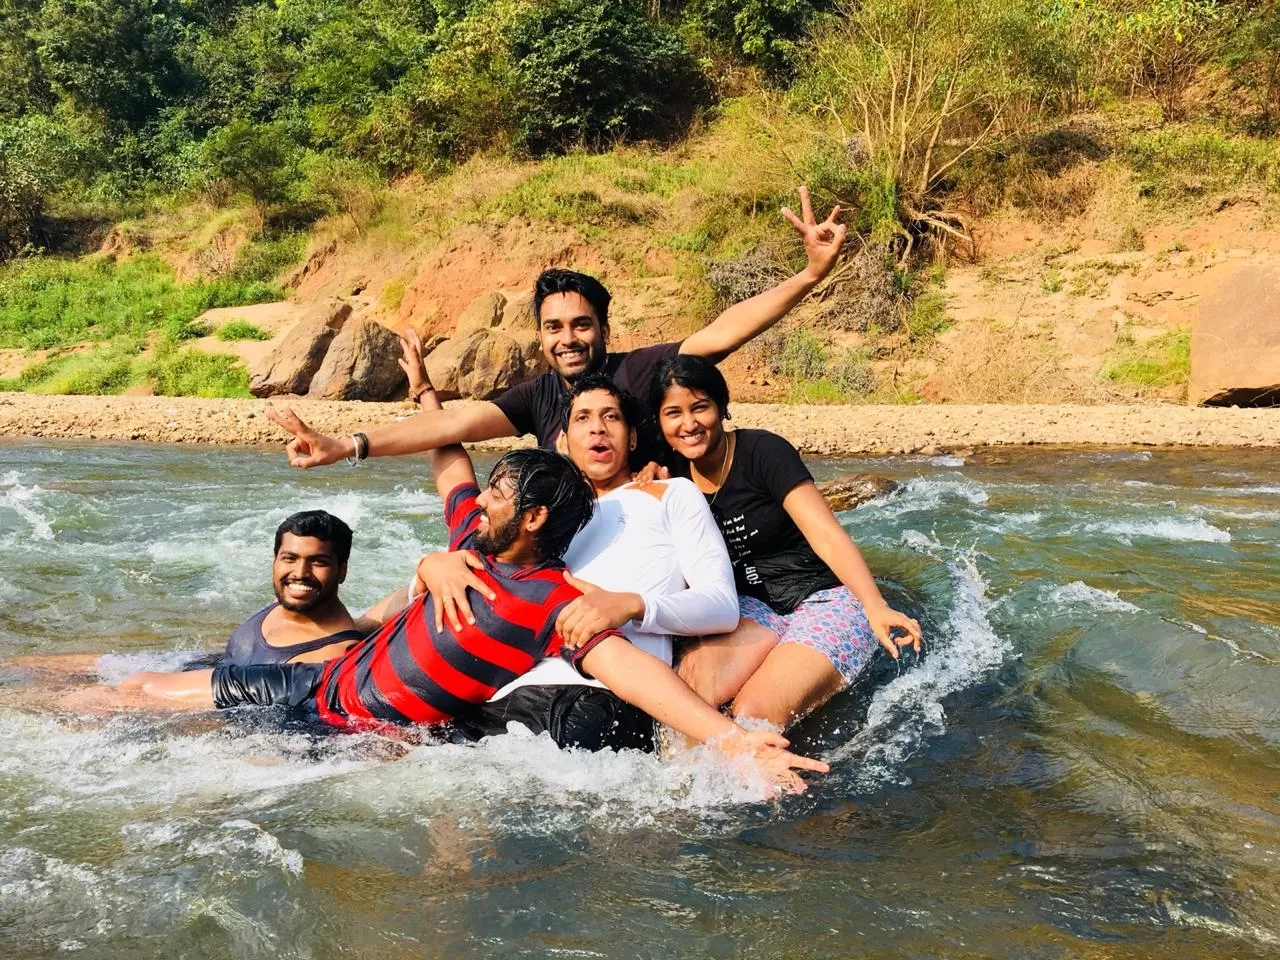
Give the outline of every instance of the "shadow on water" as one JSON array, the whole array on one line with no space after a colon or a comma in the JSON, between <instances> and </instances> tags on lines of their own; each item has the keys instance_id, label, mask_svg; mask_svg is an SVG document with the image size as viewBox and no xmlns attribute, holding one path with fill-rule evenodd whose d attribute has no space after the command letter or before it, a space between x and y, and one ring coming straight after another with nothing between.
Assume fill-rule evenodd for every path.
<instances>
[{"instance_id":1,"label":"shadow on water","mask_svg":"<svg viewBox=\"0 0 1280 960\"><path fill-rule=\"evenodd\" d=\"M764 804L741 778L695 754L665 764L640 755L559 752L543 739L507 736L476 745L323 735L262 716L84 721L13 708L23 675L0 673L0 947L6 955L124 957L552 956L663 957L1265 957L1280 954L1280 586L1280 473L1273 453L1036 451L958 458L909 458L814 464L817 475L863 468L901 481L899 494L841 515L892 599L925 624L927 652L900 665L881 655L857 684L799 727L792 739L834 765L808 796ZM175 664L220 640L264 599L270 530L288 511L319 506L345 516L358 533L346 596L359 607L399 584L416 555L443 540L438 498L423 489L421 461L378 463L378 470L291 472L263 451L18 443L0 446L0 655L114 650L93 668L106 677Z\"/></svg>"}]
</instances>

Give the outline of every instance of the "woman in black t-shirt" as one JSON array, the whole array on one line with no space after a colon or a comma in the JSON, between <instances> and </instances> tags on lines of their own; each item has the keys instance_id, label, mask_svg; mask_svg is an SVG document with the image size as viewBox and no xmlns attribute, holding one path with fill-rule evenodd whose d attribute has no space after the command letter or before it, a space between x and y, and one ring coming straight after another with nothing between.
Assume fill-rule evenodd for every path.
<instances>
[{"instance_id":1,"label":"woman in black t-shirt","mask_svg":"<svg viewBox=\"0 0 1280 960\"><path fill-rule=\"evenodd\" d=\"M887 605L859 551L835 517L794 447L775 433L751 429L727 430L729 390L717 367L700 357L678 355L660 363L653 376L652 407L660 432L673 452L673 471L689 476L706 496L730 552L739 594L741 621L733 634L696 641L682 656L679 674L714 706L732 700L733 715L759 717L785 727L819 707L858 675L874 653L877 642L896 660L901 646L921 647L920 624Z\"/></svg>"}]
</instances>

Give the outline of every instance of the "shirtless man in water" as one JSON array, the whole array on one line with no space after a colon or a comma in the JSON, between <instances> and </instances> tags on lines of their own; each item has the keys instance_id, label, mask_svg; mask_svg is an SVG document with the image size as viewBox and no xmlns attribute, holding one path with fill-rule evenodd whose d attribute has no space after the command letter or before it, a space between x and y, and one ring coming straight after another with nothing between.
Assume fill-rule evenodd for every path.
<instances>
[{"instance_id":1,"label":"shirtless man in water","mask_svg":"<svg viewBox=\"0 0 1280 960\"><path fill-rule=\"evenodd\" d=\"M340 585L345 581L353 533L342 519L320 510L296 512L284 520L275 531L271 578L276 599L233 630L221 655L212 654L193 658L193 664L203 666L216 662L241 664L325 661L340 655L365 635L338 596ZM33 672L33 679L52 680L95 675L101 653L24 656L5 660L2 665Z\"/></svg>"}]
</instances>

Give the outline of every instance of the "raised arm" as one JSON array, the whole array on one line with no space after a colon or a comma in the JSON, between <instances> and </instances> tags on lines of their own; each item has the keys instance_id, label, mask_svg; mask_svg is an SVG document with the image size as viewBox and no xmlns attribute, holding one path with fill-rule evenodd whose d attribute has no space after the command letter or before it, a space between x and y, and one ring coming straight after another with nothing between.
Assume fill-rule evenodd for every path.
<instances>
[{"instance_id":1,"label":"raised arm","mask_svg":"<svg viewBox=\"0 0 1280 960\"><path fill-rule=\"evenodd\" d=\"M862 604L874 633L881 644L894 659L898 659L900 647L911 646L918 653L921 647L921 630L917 621L889 607L880 592L862 554L832 512L821 492L811 480L795 486L784 498L782 505L815 552ZM894 631L901 631L895 642Z\"/></svg>"},{"instance_id":2,"label":"raised arm","mask_svg":"<svg viewBox=\"0 0 1280 960\"><path fill-rule=\"evenodd\" d=\"M495 403L483 402L460 409L424 411L397 423L363 429L369 441L368 456L396 456L426 451L453 443L475 442L500 437L517 436L517 431ZM322 434L310 428L288 407L282 411L268 410L267 416L294 437L287 447L289 462L294 467L307 468L331 464L355 454L353 437L334 437Z\"/></svg>"},{"instance_id":3,"label":"raised arm","mask_svg":"<svg viewBox=\"0 0 1280 960\"><path fill-rule=\"evenodd\" d=\"M815 222L807 186L799 188L803 217L798 217L787 207L781 212L802 238L808 262L801 272L770 289L728 308L704 328L689 336L681 345L680 353L702 356L718 362L778 322L827 276L838 258L846 236L847 227L837 222L841 207L836 206L822 223Z\"/></svg>"},{"instance_id":4,"label":"raised arm","mask_svg":"<svg viewBox=\"0 0 1280 960\"><path fill-rule=\"evenodd\" d=\"M443 413L443 407L427 372L421 352L421 342L416 330L411 328L400 339L403 355L397 362L405 373L409 384L409 396L417 402L424 413ZM431 454L432 468L441 500L447 504L450 495L458 486L475 483L474 466L464 447L458 442L432 448Z\"/></svg>"}]
</instances>

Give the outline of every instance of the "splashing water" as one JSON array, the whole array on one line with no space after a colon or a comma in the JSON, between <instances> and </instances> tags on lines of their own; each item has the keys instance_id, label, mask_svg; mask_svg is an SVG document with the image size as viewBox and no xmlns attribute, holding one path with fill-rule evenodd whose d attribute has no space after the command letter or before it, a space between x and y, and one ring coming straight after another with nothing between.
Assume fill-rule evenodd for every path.
<instances>
[{"instance_id":1,"label":"splashing water","mask_svg":"<svg viewBox=\"0 0 1280 960\"><path fill-rule=\"evenodd\" d=\"M792 733L798 749L819 750L834 768L807 796L761 803L761 783L700 749L663 762L646 755L558 751L547 738L513 734L466 746L429 731L400 739L291 728L272 712L177 718L62 719L11 705L31 673L0 663L0 949L6 956L49 957L537 955L617 956L1088 955L1100 948L1134 957L1192 955L1269 956L1280 938L1274 771L1280 764L1280 610L1273 454L1002 452L1000 466L975 456L813 464L819 476L869 467L903 482L897 494L840 516L893 598L926 626L926 656L879 668ZM139 669L169 669L221 644L232 627L269 600L270 533L290 511L322 506L352 522L357 536L344 596L358 609L402 583L420 551L443 542L440 508L419 460L379 461L374 470L290 472L273 452L71 444L0 444L0 656L100 651L90 671L113 681Z\"/></svg>"}]
</instances>

